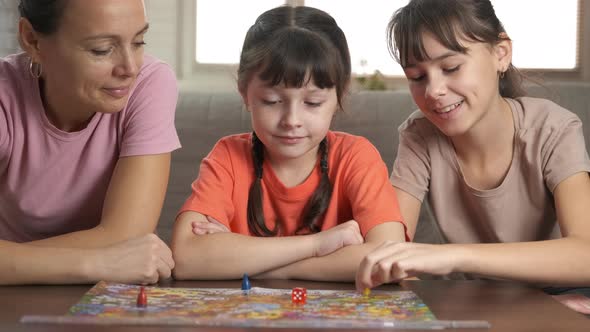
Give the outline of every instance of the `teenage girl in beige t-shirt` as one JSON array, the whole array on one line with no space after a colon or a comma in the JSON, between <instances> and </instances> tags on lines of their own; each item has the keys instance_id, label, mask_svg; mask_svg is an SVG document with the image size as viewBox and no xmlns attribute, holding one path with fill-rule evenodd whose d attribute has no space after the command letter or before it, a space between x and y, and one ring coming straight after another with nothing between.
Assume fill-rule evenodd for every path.
<instances>
[{"instance_id":1,"label":"teenage girl in beige t-shirt","mask_svg":"<svg viewBox=\"0 0 590 332\"><path fill-rule=\"evenodd\" d=\"M585 286L590 284L590 265L582 263L590 261L590 168L579 117L546 100L522 97L519 72L512 66L512 44L489 1L413 0L392 16L389 26L390 48L403 68L414 100L420 109L400 127L400 145L391 180L397 191L402 214L407 224L409 236L413 237L422 201L426 195L443 238L448 243L443 245L386 242L362 261L357 274L357 286L360 290L424 273L442 275L458 272L553 286Z\"/></svg>"}]
</instances>

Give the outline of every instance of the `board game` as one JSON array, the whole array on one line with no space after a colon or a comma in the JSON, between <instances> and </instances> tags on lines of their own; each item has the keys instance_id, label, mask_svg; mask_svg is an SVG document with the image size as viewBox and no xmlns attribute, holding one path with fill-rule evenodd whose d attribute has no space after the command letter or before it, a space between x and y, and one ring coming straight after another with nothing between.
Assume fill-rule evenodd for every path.
<instances>
[{"instance_id":1,"label":"board game","mask_svg":"<svg viewBox=\"0 0 590 332\"><path fill-rule=\"evenodd\" d=\"M367 296L351 291L325 290L307 290L307 300L305 304L291 303L291 289L274 289L253 287L247 292L240 289L214 288L179 288L145 287L148 304L144 307L136 306L139 286L101 282L87 292L79 302L70 308L69 312L63 316L26 316L21 320L26 323L42 322L87 324L164 325L216 326L247 327L295 327L318 328L444 328L444 321L438 321L431 311L416 294L410 291L373 291Z\"/></svg>"}]
</instances>

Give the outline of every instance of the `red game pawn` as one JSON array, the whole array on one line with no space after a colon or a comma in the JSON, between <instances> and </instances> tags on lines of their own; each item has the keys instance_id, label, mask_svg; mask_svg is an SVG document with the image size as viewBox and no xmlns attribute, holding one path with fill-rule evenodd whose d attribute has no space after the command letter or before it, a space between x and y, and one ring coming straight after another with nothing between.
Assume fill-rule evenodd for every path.
<instances>
[{"instance_id":1,"label":"red game pawn","mask_svg":"<svg viewBox=\"0 0 590 332\"><path fill-rule=\"evenodd\" d=\"M137 299L137 307L139 307L143 308L147 307L147 295L146 295L144 286L141 286L140 289Z\"/></svg>"},{"instance_id":2,"label":"red game pawn","mask_svg":"<svg viewBox=\"0 0 590 332\"><path fill-rule=\"evenodd\" d=\"M292 289L292 303L295 304L304 304L306 303L307 293L306 288L302 288L298 287Z\"/></svg>"}]
</instances>

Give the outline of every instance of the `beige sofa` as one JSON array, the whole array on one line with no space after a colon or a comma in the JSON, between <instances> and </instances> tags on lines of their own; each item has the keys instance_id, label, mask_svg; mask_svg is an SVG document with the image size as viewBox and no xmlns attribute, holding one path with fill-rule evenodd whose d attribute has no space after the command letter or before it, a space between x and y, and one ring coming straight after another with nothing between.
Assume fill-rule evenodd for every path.
<instances>
[{"instance_id":1,"label":"beige sofa","mask_svg":"<svg viewBox=\"0 0 590 332\"><path fill-rule=\"evenodd\" d=\"M218 139L225 135L250 131L250 118L248 113L244 111L241 100L237 92L216 93L204 93L196 91L180 93L176 116L176 127L183 147L173 153L170 181L157 233L165 240L169 241L173 222L177 211L190 193L190 184L197 176L201 159L208 153ZM367 137L379 150L384 161L391 170L397 149L398 139L397 128L416 107L407 90L398 91L366 91L353 93L349 96L344 112L338 113L333 122L333 129L347 132ZM530 95L546 97L577 113L585 125L590 123L590 83L563 83L550 83L544 87L534 86L529 89ZM440 238L432 224L428 209L425 208L420 219L416 240L422 242L439 242ZM587 146L590 146L590 124L584 128Z\"/></svg>"}]
</instances>

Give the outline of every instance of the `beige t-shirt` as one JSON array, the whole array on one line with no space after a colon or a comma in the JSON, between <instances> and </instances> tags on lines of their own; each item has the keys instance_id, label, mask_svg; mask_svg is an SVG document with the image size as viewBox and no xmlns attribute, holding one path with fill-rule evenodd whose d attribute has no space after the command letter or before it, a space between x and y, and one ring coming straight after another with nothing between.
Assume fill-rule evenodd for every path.
<instances>
[{"instance_id":1,"label":"beige t-shirt","mask_svg":"<svg viewBox=\"0 0 590 332\"><path fill-rule=\"evenodd\" d=\"M578 172L590 172L590 163L584 140L581 121L575 114L548 100L524 97L515 99L507 99L512 111L515 127L515 148L511 165L502 183L496 188L489 190L479 190L471 187L467 184L461 171L451 141L424 117L420 111L416 111L399 127L400 141L398 152L391 177L394 186L423 201L425 193L445 243L487 243L533 241L560 237L552 192L561 181Z\"/></svg>"}]
</instances>

